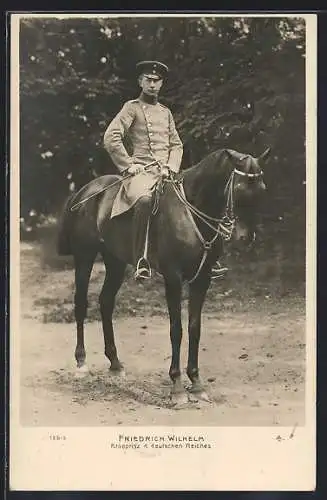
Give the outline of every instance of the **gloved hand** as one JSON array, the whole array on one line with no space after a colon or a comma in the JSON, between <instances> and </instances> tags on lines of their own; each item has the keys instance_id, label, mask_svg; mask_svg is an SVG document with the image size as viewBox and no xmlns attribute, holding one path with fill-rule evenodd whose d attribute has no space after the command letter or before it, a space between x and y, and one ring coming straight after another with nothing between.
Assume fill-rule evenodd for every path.
<instances>
[{"instance_id":1,"label":"gloved hand","mask_svg":"<svg viewBox=\"0 0 327 500\"><path fill-rule=\"evenodd\" d=\"M163 166L161 170L161 174L163 178L167 178L170 177L170 170L168 166Z\"/></svg>"},{"instance_id":2,"label":"gloved hand","mask_svg":"<svg viewBox=\"0 0 327 500\"><path fill-rule=\"evenodd\" d=\"M144 171L144 166L139 164L135 164L128 168L128 174L135 175Z\"/></svg>"}]
</instances>

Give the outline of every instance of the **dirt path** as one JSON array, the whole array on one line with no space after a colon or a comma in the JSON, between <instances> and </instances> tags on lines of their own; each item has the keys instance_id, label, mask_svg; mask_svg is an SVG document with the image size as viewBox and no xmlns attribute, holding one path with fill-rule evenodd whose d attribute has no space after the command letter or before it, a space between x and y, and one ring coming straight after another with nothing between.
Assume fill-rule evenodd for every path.
<instances>
[{"instance_id":1,"label":"dirt path","mask_svg":"<svg viewBox=\"0 0 327 500\"><path fill-rule=\"evenodd\" d=\"M195 426L214 425L241 426L300 425L304 423L304 384L305 354L304 331L305 319L302 302L285 302L283 308L271 304L264 308L255 306L245 311L221 309L217 303L216 312L204 313L200 358L201 374L214 403L192 403L189 408L177 411L169 406L169 379L170 347L167 317L117 317L115 323L118 352L126 367L126 378L122 380L109 374L107 361L104 355L101 325L96 320L86 325L86 344L88 365L92 373L85 378L76 380L74 363L75 327L70 323L41 323L40 309L35 306L40 290L45 287L48 294L58 294L58 282L63 279L63 273L52 274L49 282L45 282L47 273L40 273L30 254L22 262L21 375L21 420L23 425L57 426L154 425L186 425ZM186 367L187 334L183 336L182 367ZM72 271L65 271L71 280ZM209 311L216 309L212 303Z\"/></svg>"}]
</instances>

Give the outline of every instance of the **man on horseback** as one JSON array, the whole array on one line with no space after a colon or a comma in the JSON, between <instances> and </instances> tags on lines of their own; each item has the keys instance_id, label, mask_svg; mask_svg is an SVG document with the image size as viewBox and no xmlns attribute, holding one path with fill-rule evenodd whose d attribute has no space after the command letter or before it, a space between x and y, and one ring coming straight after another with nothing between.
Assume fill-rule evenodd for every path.
<instances>
[{"instance_id":1,"label":"man on horseback","mask_svg":"<svg viewBox=\"0 0 327 500\"><path fill-rule=\"evenodd\" d=\"M183 146L177 131L171 111L165 106L158 102L159 93L168 70L166 65L157 61L142 61L137 64L137 68L139 76L138 81L141 91L138 98L126 102L120 111L108 126L104 136L104 146L120 173L129 173L129 178L123 181L124 199L128 207L134 207L133 224L133 248L136 279L145 279L151 277L151 270L147 258L148 230L152 207L152 192L159 179L168 177L173 173L179 172L183 154ZM214 277L220 277L226 272L227 268L221 268L219 264L214 273ZM128 151L128 145L131 146L131 155Z\"/></svg>"}]
</instances>

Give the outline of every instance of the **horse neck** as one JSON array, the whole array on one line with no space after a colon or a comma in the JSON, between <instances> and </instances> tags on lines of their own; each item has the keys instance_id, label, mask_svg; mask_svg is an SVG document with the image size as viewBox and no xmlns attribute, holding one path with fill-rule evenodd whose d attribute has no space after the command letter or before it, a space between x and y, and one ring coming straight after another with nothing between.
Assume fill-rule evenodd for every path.
<instances>
[{"instance_id":1,"label":"horse neck","mask_svg":"<svg viewBox=\"0 0 327 500\"><path fill-rule=\"evenodd\" d=\"M213 217L217 217L221 216L226 204L225 187L230 174L230 170L227 166L221 152L216 159L214 156L211 161L205 160L185 171L183 184L186 197L189 202L197 208L206 214Z\"/></svg>"}]
</instances>

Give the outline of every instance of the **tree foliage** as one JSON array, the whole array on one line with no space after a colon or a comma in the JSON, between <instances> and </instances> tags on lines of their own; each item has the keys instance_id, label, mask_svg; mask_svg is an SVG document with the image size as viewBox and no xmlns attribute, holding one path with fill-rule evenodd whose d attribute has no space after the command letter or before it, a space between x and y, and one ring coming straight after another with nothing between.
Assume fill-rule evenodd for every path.
<instances>
[{"instance_id":1,"label":"tree foliage","mask_svg":"<svg viewBox=\"0 0 327 500\"><path fill-rule=\"evenodd\" d=\"M198 161L209 152L222 146L257 155L268 146L272 147L272 159L265 171L270 194L264 215L271 221L284 221L278 230L287 234L292 230L304 244L305 189L305 24L301 18L184 17L61 19L49 18L26 18L21 21L20 32L21 178L21 198L22 216L32 209L42 213L53 213L68 193L72 181L78 187L96 175L106 172L113 172L114 168L102 145L103 135L107 125L125 101L138 95L134 64L139 60L155 58L167 63L172 70L162 92L162 99L172 110L185 147L183 167Z\"/></svg>"}]
</instances>

